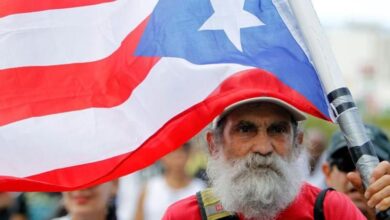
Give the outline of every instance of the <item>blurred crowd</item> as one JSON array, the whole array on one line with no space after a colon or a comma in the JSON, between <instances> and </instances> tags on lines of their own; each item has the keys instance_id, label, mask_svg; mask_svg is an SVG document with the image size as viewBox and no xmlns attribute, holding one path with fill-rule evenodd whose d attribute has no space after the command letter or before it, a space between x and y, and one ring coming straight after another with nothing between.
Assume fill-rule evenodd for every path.
<instances>
[{"instance_id":1,"label":"blurred crowd","mask_svg":"<svg viewBox=\"0 0 390 220\"><path fill-rule=\"evenodd\" d=\"M161 219L165 211L169 205L178 200L195 193L207 187L207 182L204 170L206 157L202 149L193 143L197 141L190 141L164 157L154 165L137 173L131 174L120 179L109 182L86 189L60 193L58 192L26 192L22 193L10 192L0 192L0 220L98 220L131 219L144 220Z\"/></svg>"},{"instance_id":2,"label":"blurred crowd","mask_svg":"<svg viewBox=\"0 0 390 220\"><path fill-rule=\"evenodd\" d=\"M205 169L207 162L207 151L201 139L197 137L166 156L150 167L119 179L86 189L68 192L28 192L24 193L8 192L0 192L0 220L47 220L51 219L60 220L103 220L108 219L133 220L152 220L161 219L170 204L208 187L208 181ZM347 195L368 219L375 219L375 213L369 213L365 199L359 191L346 178L348 172L355 171L355 167L349 155L347 144L343 136L339 131L334 133L329 140L319 128L309 128L305 133L305 145L308 156L310 173L305 181L322 189L330 187ZM366 125L366 129L380 160L390 160L390 142L385 132L377 126Z\"/></svg>"}]
</instances>

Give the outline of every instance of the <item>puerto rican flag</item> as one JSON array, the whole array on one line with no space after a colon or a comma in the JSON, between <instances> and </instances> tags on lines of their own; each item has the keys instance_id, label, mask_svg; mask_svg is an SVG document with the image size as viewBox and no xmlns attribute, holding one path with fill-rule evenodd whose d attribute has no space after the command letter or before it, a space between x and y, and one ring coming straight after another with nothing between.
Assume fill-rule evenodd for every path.
<instances>
[{"instance_id":1,"label":"puerto rican flag","mask_svg":"<svg viewBox=\"0 0 390 220\"><path fill-rule=\"evenodd\" d=\"M270 96L282 99L303 111L320 118L330 120L329 109L320 81L311 63L288 3L283 0L98 0L1 0L0 8L0 191L54 191L71 190L98 184L144 168L178 147L202 129L227 106L242 99L259 96Z\"/></svg>"}]
</instances>

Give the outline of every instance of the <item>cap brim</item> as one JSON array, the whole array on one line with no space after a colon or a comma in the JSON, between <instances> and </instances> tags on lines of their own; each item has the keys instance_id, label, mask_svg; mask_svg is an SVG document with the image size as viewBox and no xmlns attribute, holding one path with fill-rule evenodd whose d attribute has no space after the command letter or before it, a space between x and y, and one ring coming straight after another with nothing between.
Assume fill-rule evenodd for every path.
<instances>
[{"instance_id":1,"label":"cap brim","mask_svg":"<svg viewBox=\"0 0 390 220\"><path fill-rule=\"evenodd\" d=\"M212 127L215 128L220 120L221 119L235 109L243 105L251 103L262 102L267 102L275 104L287 110L292 116L296 121L302 121L307 119L306 115L301 111L296 108L290 104L282 100L276 98L270 97L254 97L256 98L251 98L240 101L233 104L224 109L224 111L218 116L213 120Z\"/></svg>"}]
</instances>

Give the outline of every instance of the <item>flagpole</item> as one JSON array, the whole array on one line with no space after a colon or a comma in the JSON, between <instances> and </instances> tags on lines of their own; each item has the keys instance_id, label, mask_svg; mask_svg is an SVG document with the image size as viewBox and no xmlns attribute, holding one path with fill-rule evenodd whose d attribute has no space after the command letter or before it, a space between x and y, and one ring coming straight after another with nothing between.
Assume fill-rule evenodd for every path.
<instances>
[{"instance_id":1,"label":"flagpole","mask_svg":"<svg viewBox=\"0 0 390 220\"><path fill-rule=\"evenodd\" d=\"M329 43L323 30L316 13L310 0L288 0L291 8L296 18L306 44L310 53L311 59L318 73L329 102L331 107L331 115L339 125L342 132L346 139L351 156L362 178L364 187L367 188L373 169L378 165L379 161L372 144L366 133L362 120L349 89L345 86L340 69L333 54Z\"/></svg>"}]
</instances>

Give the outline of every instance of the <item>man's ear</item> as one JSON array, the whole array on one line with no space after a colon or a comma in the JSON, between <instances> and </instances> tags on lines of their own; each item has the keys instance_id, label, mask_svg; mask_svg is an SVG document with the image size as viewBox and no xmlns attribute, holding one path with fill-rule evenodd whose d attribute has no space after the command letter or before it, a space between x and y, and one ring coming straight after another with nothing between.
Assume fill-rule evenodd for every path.
<instances>
[{"instance_id":1,"label":"man's ear","mask_svg":"<svg viewBox=\"0 0 390 220\"><path fill-rule=\"evenodd\" d=\"M207 131L206 135L206 139L208 144L208 150L211 156L215 156L217 154L218 150L217 146L215 142L215 134L211 131Z\"/></svg>"}]
</instances>

